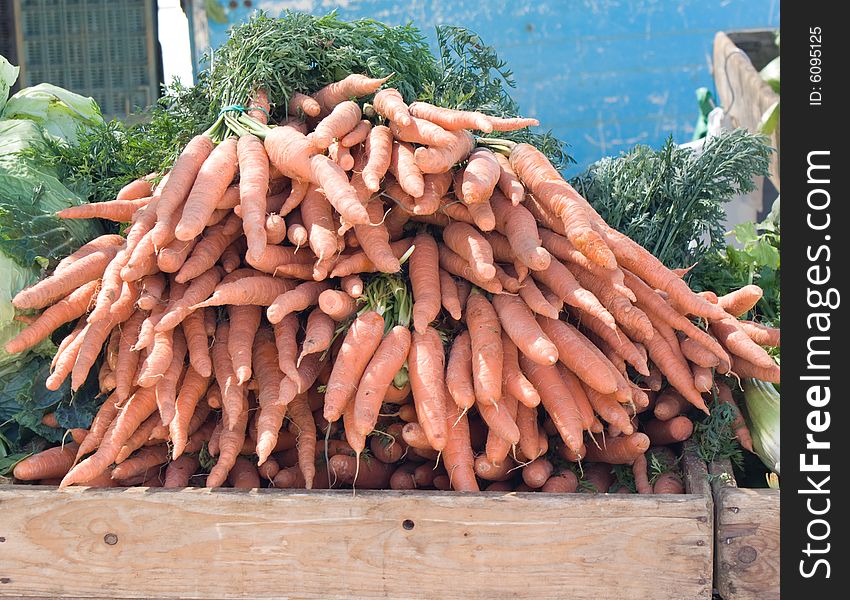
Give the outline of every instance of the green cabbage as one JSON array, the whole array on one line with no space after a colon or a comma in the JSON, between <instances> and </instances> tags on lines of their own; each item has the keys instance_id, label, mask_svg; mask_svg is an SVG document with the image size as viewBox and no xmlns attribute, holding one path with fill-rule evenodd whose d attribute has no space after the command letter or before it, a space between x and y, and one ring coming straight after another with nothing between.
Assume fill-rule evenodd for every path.
<instances>
[{"instance_id":1,"label":"green cabbage","mask_svg":"<svg viewBox=\"0 0 850 600\"><path fill-rule=\"evenodd\" d=\"M0 55L0 113L2 113L8 98L8 94L12 86L18 77L19 67L16 67L10 64L6 58Z\"/></svg>"},{"instance_id":2,"label":"green cabbage","mask_svg":"<svg viewBox=\"0 0 850 600\"><path fill-rule=\"evenodd\" d=\"M0 56L0 449L5 452L3 444L18 444L35 434L49 439L57 433L39 424L45 410L60 403L75 408L64 411L70 420L62 425L73 427L70 421L84 422L90 408L80 393L72 402L68 385L53 393L45 389L44 384L55 348L49 339L25 352L9 356L2 347L22 329L23 324L14 320L15 312L11 299L22 289L36 281L61 259L104 231L97 220L61 220L54 215L58 210L82 203L81 198L61 183L51 161L40 158L48 156L47 139L58 139L62 143L74 144L81 129L103 121L98 107L92 100L48 84L23 89L7 101L8 92L17 75L17 69Z\"/></svg>"},{"instance_id":3,"label":"green cabbage","mask_svg":"<svg viewBox=\"0 0 850 600\"><path fill-rule=\"evenodd\" d=\"M9 99L0 116L6 119L27 119L41 125L48 134L74 144L77 139L77 134L80 126L94 126L102 123L103 119L99 108L93 98L81 96L48 83L43 83L38 85L21 90Z\"/></svg>"}]
</instances>

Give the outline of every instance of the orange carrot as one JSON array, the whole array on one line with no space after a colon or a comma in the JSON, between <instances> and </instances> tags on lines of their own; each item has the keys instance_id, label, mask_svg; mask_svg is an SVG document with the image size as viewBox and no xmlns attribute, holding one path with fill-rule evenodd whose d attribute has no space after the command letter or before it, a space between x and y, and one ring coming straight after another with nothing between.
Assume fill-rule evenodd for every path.
<instances>
[{"instance_id":1,"label":"orange carrot","mask_svg":"<svg viewBox=\"0 0 850 600\"><path fill-rule=\"evenodd\" d=\"M493 307L482 294L473 292L467 299L466 319L471 341L473 381L477 402L487 405L494 405L500 401L503 370L503 348L498 315Z\"/></svg>"},{"instance_id":2,"label":"orange carrot","mask_svg":"<svg viewBox=\"0 0 850 600\"><path fill-rule=\"evenodd\" d=\"M12 473L15 478L22 481L32 481L41 479L60 478L64 477L73 466L75 462L75 457L79 446L72 442L63 445L47 449L25 458L16 464Z\"/></svg>"},{"instance_id":3,"label":"orange carrot","mask_svg":"<svg viewBox=\"0 0 850 600\"><path fill-rule=\"evenodd\" d=\"M443 242L453 251L464 258L468 262L473 273L477 278L485 281L493 279L496 274L494 263L493 251L489 243L478 231L468 224L454 221L443 229Z\"/></svg>"},{"instance_id":4,"label":"orange carrot","mask_svg":"<svg viewBox=\"0 0 850 600\"><path fill-rule=\"evenodd\" d=\"M668 293L671 301L684 309L687 313L711 319L721 319L728 315L720 307L693 293L685 282L666 268L660 261L634 241L607 226L601 218L595 215L593 220L605 234L607 240L621 266L629 270L642 279L653 288L663 290Z\"/></svg>"},{"instance_id":5,"label":"orange carrot","mask_svg":"<svg viewBox=\"0 0 850 600\"><path fill-rule=\"evenodd\" d=\"M311 173L310 180L321 187L328 201L345 221L353 225L369 223L369 217L365 208L358 199L355 189L350 185L348 177L342 168L327 157L322 155L316 155L310 160Z\"/></svg>"},{"instance_id":6,"label":"orange carrot","mask_svg":"<svg viewBox=\"0 0 850 600\"><path fill-rule=\"evenodd\" d=\"M243 225L248 244L248 252L255 260L260 257L266 246L266 232L265 228L266 206L266 199L269 183L269 161L263 143L255 136L249 133L240 137L237 146L237 153L240 176L240 202Z\"/></svg>"},{"instance_id":7,"label":"orange carrot","mask_svg":"<svg viewBox=\"0 0 850 600\"><path fill-rule=\"evenodd\" d=\"M386 126L380 125L372 128L366 141L365 146L366 162L362 170L362 176L366 188L372 192L377 192L380 188L380 183L390 166L392 156L393 140L392 133Z\"/></svg>"},{"instance_id":8,"label":"orange carrot","mask_svg":"<svg viewBox=\"0 0 850 600\"><path fill-rule=\"evenodd\" d=\"M479 112L457 110L435 106L425 102L413 102L409 108L409 114L432 122L449 131L468 129L478 130L487 133L493 131L493 124L487 116Z\"/></svg>"},{"instance_id":9,"label":"orange carrot","mask_svg":"<svg viewBox=\"0 0 850 600\"><path fill-rule=\"evenodd\" d=\"M504 394L499 406L487 406L478 411L487 424L488 430L484 449L488 460L495 464L501 464L512 452L516 457L515 448L521 438L521 434L517 422L518 401L508 394ZM496 416L496 411L501 411L501 415Z\"/></svg>"},{"instance_id":10,"label":"orange carrot","mask_svg":"<svg viewBox=\"0 0 850 600\"><path fill-rule=\"evenodd\" d=\"M750 321L739 321L739 325L744 332L756 343L761 346L780 347L780 329L776 328L768 327L764 325Z\"/></svg>"},{"instance_id":11,"label":"orange carrot","mask_svg":"<svg viewBox=\"0 0 850 600\"><path fill-rule=\"evenodd\" d=\"M389 172L393 174L399 185L404 192L414 198L423 197L425 184L423 175L417 166L414 161L414 150L413 145L405 142L394 141L392 145L392 150L389 168Z\"/></svg>"},{"instance_id":12,"label":"orange carrot","mask_svg":"<svg viewBox=\"0 0 850 600\"><path fill-rule=\"evenodd\" d=\"M165 477L163 483L163 488L180 488L187 487L192 476L200 466L198 456L186 454L168 463L165 472Z\"/></svg>"},{"instance_id":13,"label":"orange carrot","mask_svg":"<svg viewBox=\"0 0 850 600\"><path fill-rule=\"evenodd\" d=\"M152 275L144 277L141 281L140 288L141 288L140 297L137 303L138 307L143 310L151 310L155 304L161 300L166 284L166 280L163 273L156 273Z\"/></svg>"},{"instance_id":14,"label":"orange carrot","mask_svg":"<svg viewBox=\"0 0 850 600\"><path fill-rule=\"evenodd\" d=\"M441 304L444 309L450 314L452 318L459 321L461 319L462 313L456 284L451 274L442 269L439 270L440 282Z\"/></svg>"},{"instance_id":15,"label":"orange carrot","mask_svg":"<svg viewBox=\"0 0 850 600\"><path fill-rule=\"evenodd\" d=\"M712 333L722 345L737 357L742 358L759 367L770 370L775 364L773 358L760 346L753 341L740 326L735 318L731 316L722 320L714 321L709 325Z\"/></svg>"},{"instance_id":16,"label":"orange carrot","mask_svg":"<svg viewBox=\"0 0 850 600\"><path fill-rule=\"evenodd\" d=\"M231 358L233 369L236 376L237 383L241 385L246 383L251 377L251 357L253 340L259 327L262 316L262 310L259 306L245 305L239 306L231 305L227 307L229 320L234 333L238 331L238 335L231 335L228 340L228 353Z\"/></svg>"},{"instance_id":17,"label":"orange carrot","mask_svg":"<svg viewBox=\"0 0 850 600\"><path fill-rule=\"evenodd\" d=\"M654 419L646 422L643 426L645 432L653 445L667 445L683 441L689 438L693 432L693 422L686 416L680 415L666 421Z\"/></svg>"},{"instance_id":18,"label":"orange carrot","mask_svg":"<svg viewBox=\"0 0 850 600\"><path fill-rule=\"evenodd\" d=\"M695 388L700 392L710 392L714 383L714 375L712 369L691 364L691 369L693 373Z\"/></svg>"},{"instance_id":19,"label":"orange carrot","mask_svg":"<svg viewBox=\"0 0 850 600\"><path fill-rule=\"evenodd\" d=\"M362 489L382 489L387 487L392 470L388 465L377 460L345 455L337 455L330 457L327 467L330 471L330 479L334 486L347 485Z\"/></svg>"},{"instance_id":20,"label":"orange carrot","mask_svg":"<svg viewBox=\"0 0 850 600\"><path fill-rule=\"evenodd\" d=\"M398 272L401 267L398 259L393 252L389 239L389 233L382 222L383 210L381 201L372 201L365 206L374 225L354 225L354 231L362 250L379 271L390 273Z\"/></svg>"},{"instance_id":21,"label":"orange carrot","mask_svg":"<svg viewBox=\"0 0 850 600\"><path fill-rule=\"evenodd\" d=\"M543 154L533 146L524 143L515 145L510 154L510 164L523 182L531 191L539 202L563 221L567 236L574 245L591 260L608 269L613 269L617 264L617 260L603 238L592 228L589 214L594 211L587 202L566 182Z\"/></svg>"},{"instance_id":22,"label":"orange carrot","mask_svg":"<svg viewBox=\"0 0 850 600\"><path fill-rule=\"evenodd\" d=\"M218 267L213 267L192 280L185 292L178 300L170 301L161 319L156 325L155 330L160 332L175 328L193 311L193 307L211 295L222 276L222 272Z\"/></svg>"},{"instance_id":23,"label":"orange carrot","mask_svg":"<svg viewBox=\"0 0 850 600\"><path fill-rule=\"evenodd\" d=\"M209 350L209 344L204 325L204 313L201 311L196 311L187 316L181 325L187 342L189 361L196 372L205 377L209 377L212 373L212 365Z\"/></svg>"},{"instance_id":24,"label":"orange carrot","mask_svg":"<svg viewBox=\"0 0 850 600\"><path fill-rule=\"evenodd\" d=\"M558 368L554 366L545 366L533 362L526 357L520 356L520 365L523 371L540 395L542 404L546 409L564 443L572 450L577 453L582 447L582 416L575 399L561 378Z\"/></svg>"},{"instance_id":25,"label":"orange carrot","mask_svg":"<svg viewBox=\"0 0 850 600\"><path fill-rule=\"evenodd\" d=\"M304 225L309 233L309 242L311 248L320 261L328 259L337 252L337 238L333 221L332 208L324 195L315 186L311 186L301 204L301 215Z\"/></svg>"},{"instance_id":26,"label":"orange carrot","mask_svg":"<svg viewBox=\"0 0 850 600\"><path fill-rule=\"evenodd\" d=\"M502 372L505 391L527 407L536 407L540 402L540 397L536 389L520 370L519 361L519 353L517 348L508 336L503 330L501 334L503 357Z\"/></svg>"},{"instance_id":27,"label":"orange carrot","mask_svg":"<svg viewBox=\"0 0 850 600\"><path fill-rule=\"evenodd\" d=\"M255 376L258 386L257 396L259 407L257 420L256 449L260 465L264 464L276 444L279 431L287 408L280 400L280 388L285 375L280 370L276 358L276 348L271 336L266 328L262 328L254 340L254 347L252 355Z\"/></svg>"},{"instance_id":28,"label":"orange carrot","mask_svg":"<svg viewBox=\"0 0 850 600\"><path fill-rule=\"evenodd\" d=\"M218 444L219 448L217 461L207 477L206 487L219 487L224 483L230 471L235 464L245 440L248 417L249 413L248 409L247 394L241 390L240 395L241 406L237 407L235 421L229 421L228 411L223 412L223 424Z\"/></svg>"},{"instance_id":29,"label":"orange carrot","mask_svg":"<svg viewBox=\"0 0 850 600\"><path fill-rule=\"evenodd\" d=\"M194 309L230 305L245 305L268 306L279 296L295 289L293 283L289 280L264 275L255 272L244 278L228 281L223 280L215 289L210 297L192 307Z\"/></svg>"},{"instance_id":30,"label":"orange carrot","mask_svg":"<svg viewBox=\"0 0 850 600\"><path fill-rule=\"evenodd\" d=\"M66 208L57 212L56 216L63 219L90 219L97 218L120 223L129 222L136 211L144 207L151 201L151 196L131 200L125 199L119 199L102 202L82 204Z\"/></svg>"},{"instance_id":31,"label":"orange carrot","mask_svg":"<svg viewBox=\"0 0 850 600\"><path fill-rule=\"evenodd\" d=\"M173 459L179 458L185 449L190 432L190 422L195 414L199 410L198 403L208 390L210 382L210 377L201 375L190 366L187 370L176 398L175 409L175 415L169 424L170 438L173 444Z\"/></svg>"},{"instance_id":32,"label":"orange carrot","mask_svg":"<svg viewBox=\"0 0 850 600\"><path fill-rule=\"evenodd\" d=\"M632 465L632 471L634 476L636 491L637 489L638 494L649 494L653 493L652 485L649 480L648 467L648 462L645 454L642 454L636 458Z\"/></svg>"},{"instance_id":33,"label":"orange carrot","mask_svg":"<svg viewBox=\"0 0 850 600\"><path fill-rule=\"evenodd\" d=\"M554 467L550 461L544 458L538 458L523 467L522 472L523 481L532 489L540 489L550 478L554 471Z\"/></svg>"},{"instance_id":34,"label":"orange carrot","mask_svg":"<svg viewBox=\"0 0 850 600\"><path fill-rule=\"evenodd\" d=\"M693 405L702 411L707 412L705 404L699 392L694 386L693 376L686 362L679 359L661 335L657 334L646 343L647 349L653 362L667 378L671 385Z\"/></svg>"},{"instance_id":35,"label":"orange carrot","mask_svg":"<svg viewBox=\"0 0 850 600\"><path fill-rule=\"evenodd\" d=\"M60 272L54 274L23 290L14 296L12 303L17 309L39 309L54 303L89 282L101 278L107 266L118 252L120 247L113 245L94 252L80 259L69 265Z\"/></svg>"},{"instance_id":36,"label":"orange carrot","mask_svg":"<svg viewBox=\"0 0 850 600\"><path fill-rule=\"evenodd\" d=\"M300 365L301 361L305 356L316 353L323 352L328 349L333 338L334 332L336 325L333 319L331 318L319 308L314 308L308 317L305 329L305 335L302 345L302 349L297 361L296 366Z\"/></svg>"},{"instance_id":37,"label":"orange carrot","mask_svg":"<svg viewBox=\"0 0 850 600\"><path fill-rule=\"evenodd\" d=\"M536 407L530 408L521 403L518 403L516 421L518 429L520 433L519 448L522 455L522 461L528 461L535 460L539 455L539 444L538 411Z\"/></svg>"},{"instance_id":38,"label":"orange carrot","mask_svg":"<svg viewBox=\"0 0 850 600\"><path fill-rule=\"evenodd\" d=\"M364 142L368 137L372 127L371 122L365 119L363 119L348 133L343 137L339 141L340 146L344 148L352 148Z\"/></svg>"},{"instance_id":39,"label":"orange carrot","mask_svg":"<svg viewBox=\"0 0 850 600\"><path fill-rule=\"evenodd\" d=\"M613 330L616 325L614 318L595 295L580 285L570 270L565 267L561 262L553 258L546 269L532 272L532 276L538 281L553 291L555 295L569 305L580 309L597 318Z\"/></svg>"},{"instance_id":40,"label":"orange carrot","mask_svg":"<svg viewBox=\"0 0 850 600\"><path fill-rule=\"evenodd\" d=\"M239 384L233 370L232 361L228 351L228 343L230 332L230 324L226 321L221 321L218 326L214 343L211 350L213 369L218 386L221 392L222 413L228 423L237 424L245 392L244 386Z\"/></svg>"},{"instance_id":41,"label":"orange carrot","mask_svg":"<svg viewBox=\"0 0 850 600\"><path fill-rule=\"evenodd\" d=\"M180 219L177 223L173 233L178 240L188 241L202 233L208 220L216 208L219 200L224 194L236 173L238 165L237 154L237 139L229 138L219 144L212 152L199 170L191 191L186 199ZM158 211L159 219L163 218Z\"/></svg>"},{"instance_id":42,"label":"orange carrot","mask_svg":"<svg viewBox=\"0 0 850 600\"><path fill-rule=\"evenodd\" d=\"M463 331L456 336L452 345L449 355L445 378L449 396L460 409L466 410L472 407L475 402L474 386L472 376L470 337L468 331Z\"/></svg>"},{"instance_id":43,"label":"orange carrot","mask_svg":"<svg viewBox=\"0 0 850 600\"><path fill-rule=\"evenodd\" d=\"M719 358L729 357L718 341L701 329L697 327L683 315L678 313L643 281L640 277L629 271L624 271L626 285L634 291L640 306L644 307L647 314L653 314L673 328L682 332L709 350Z\"/></svg>"},{"instance_id":44,"label":"orange carrot","mask_svg":"<svg viewBox=\"0 0 850 600\"><path fill-rule=\"evenodd\" d=\"M759 286L750 284L743 287L718 298L718 302L719 306L732 316L737 317L742 316L751 310L759 301L763 295L763 291Z\"/></svg>"},{"instance_id":45,"label":"orange carrot","mask_svg":"<svg viewBox=\"0 0 850 600\"><path fill-rule=\"evenodd\" d=\"M363 436L367 435L373 430L378 419L379 410L388 389L394 377L401 368L407 358L411 342L410 332L405 326L395 326L383 339L368 364L360 381L354 401L353 416L353 425L356 432Z\"/></svg>"},{"instance_id":46,"label":"orange carrot","mask_svg":"<svg viewBox=\"0 0 850 600\"><path fill-rule=\"evenodd\" d=\"M345 100L334 106L330 113L319 122L309 136L316 147L322 150L327 149L333 141L341 138L350 132L359 124L361 117L361 110L358 104L349 100Z\"/></svg>"},{"instance_id":47,"label":"orange carrot","mask_svg":"<svg viewBox=\"0 0 850 600\"><path fill-rule=\"evenodd\" d=\"M125 185L116 193L116 200L133 200L148 197L153 193L153 187L152 182L158 175L158 173L152 173L148 175L130 182Z\"/></svg>"},{"instance_id":48,"label":"orange carrot","mask_svg":"<svg viewBox=\"0 0 850 600\"><path fill-rule=\"evenodd\" d=\"M452 489L459 491L479 491L474 469L474 458L471 441L468 418L464 410L452 403L448 396L444 394L447 434L446 443L442 456Z\"/></svg>"},{"instance_id":49,"label":"orange carrot","mask_svg":"<svg viewBox=\"0 0 850 600\"><path fill-rule=\"evenodd\" d=\"M328 289L320 293L318 300L319 308L323 312L336 322L343 322L357 311L357 305L354 300L350 296L339 290L334 290Z\"/></svg>"},{"instance_id":50,"label":"orange carrot","mask_svg":"<svg viewBox=\"0 0 850 600\"><path fill-rule=\"evenodd\" d=\"M274 324L280 322L287 314L300 311L317 304L320 296L324 291L329 290L330 286L329 282L306 282L297 286L293 289L278 296L267 309L266 314L269 321Z\"/></svg>"},{"instance_id":51,"label":"orange carrot","mask_svg":"<svg viewBox=\"0 0 850 600\"><path fill-rule=\"evenodd\" d=\"M502 284L495 278L488 280L482 280L473 273L471 265L462 257L454 252L446 246L442 245L438 245L439 267L451 274L462 278L489 292L496 294L503 292Z\"/></svg>"},{"instance_id":52,"label":"orange carrot","mask_svg":"<svg viewBox=\"0 0 850 600\"><path fill-rule=\"evenodd\" d=\"M9 354L20 352L33 347L50 336L60 325L74 320L85 314L93 298L99 282L95 280L83 285L55 304L49 307L32 323L6 344L5 349Z\"/></svg>"},{"instance_id":53,"label":"orange carrot","mask_svg":"<svg viewBox=\"0 0 850 600\"><path fill-rule=\"evenodd\" d=\"M775 363L769 368L757 365L743 358L736 356L732 356L732 370L739 378L753 378L758 379L772 383L780 384L780 367Z\"/></svg>"},{"instance_id":54,"label":"orange carrot","mask_svg":"<svg viewBox=\"0 0 850 600\"><path fill-rule=\"evenodd\" d=\"M446 421L446 410L447 395L444 364L445 360L442 343L438 332L429 326L422 332L414 331L408 358L408 369L415 407L418 420L424 431L432 448L439 452L445 448L447 436Z\"/></svg>"},{"instance_id":55,"label":"orange carrot","mask_svg":"<svg viewBox=\"0 0 850 600\"><path fill-rule=\"evenodd\" d=\"M536 222L532 214L522 206L513 206L500 191L495 191L490 200L496 220L496 230L506 236L518 259L530 269L538 271L548 268L551 261L551 257L548 251L541 246L541 241Z\"/></svg>"},{"instance_id":56,"label":"orange carrot","mask_svg":"<svg viewBox=\"0 0 850 600\"><path fill-rule=\"evenodd\" d=\"M517 117L513 118L503 118L487 115L487 118L490 122L493 128L493 131L511 131L539 125L538 119Z\"/></svg>"},{"instance_id":57,"label":"orange carrot","mask_svg":"<svg viewBox=\"0 0 850 600\"><path fill-rule=\"evenodd\" d=\"M317 101L313 98L304 94L298 92L294 92L288 104L288 113L297 116L299 110L304 114L311 117L318 117L321 111L321 107Z\"/></svg>"},{"instance_id":58,"label":"orange carrot","mask_svg":"<svg viewBox=\"0 0 850 600\"><path fill-rule=\"evenodd\" d=\"M649 438L644 433L632 433L634 434L614 437L604 435L594 436L596 443L588 443L586 456L589 461L611 464L631 464L646 452L650 444Z\"/></svg>"},{"instance_id":59,"label":"orange carrot","mask_svg":"<svg viewBox=\"0 0 850 600\"><path fill-rule=\"evenodd\" d=\"M500 167L500 173L497 185L502 194L509 200L513 206L519 205L525 199L525 189L513 169L508 158L499 153L493 153Z\"/></svg>"},{"instance_id":60,"label":"orange carrot","mask_svg":"<svg viewBox=\"0 0 850 600\"><path fill-rule=\"evenodd\" d=\"M554 365L558 360L558 348L552 343L538 324L530 310L521 298L504 294L493 296L492 303L503 329L522 353L532 361L542 365Z\"/></svg>"},{"instance_id":61,"label":"orange carrot","mask_svg":"<svg viewBox=\"0 0 850 600\"><path fill-rule=\"evenodd\" d=\"M455 136L438 125L430 121L411 116L408 124L404 125L397 121L389 121L389 127L395 138L402 141L424 145L441 147L450 146L455 140Z\"/></svg>"},{"instance_id":62,"label":"orange carrot","mask_svg":"<svg viewBox=\"0 0 850 600\"><path fill-rule=\"evenodd\" d=\"M439 252L437 243L430 235L422 233L416 236L414 240L414 249L409 261L409 276L414 299L413 310L413 319L414 329L421 333L425 331L429 323L435 319L439 313L441 304L439 272Z\"/></svg>"},{"instance_id":63,"label":"orange carrot","mask_svg":"<svg viewBox=\"0 0 850 600\"><path fill-rule=\"evenodd\" d=\"M113 469L111 476L115 480L125 480L141 476L146 478L154 471L159 471L161 466L168 460L168 448L164 445L158 445L142 448L130 458L124 461Z\"/></svg>"},{"instance_id":64,"label":"orange carrot","mask_svg":"<svg viewBox=\"0 0 850 600\"><path fill-rule=\"evenodd\" d=\"M360 74L351 74L341 80L332 83L322 88L312 96L321 108L320 117L327 114L338 104L352 98L367 96L376 92L390 77L376 79Z\"/></svg>"},{"instance_id":65,"label":"orange carrot","mask_svg":"<svg viewBox=\"0 0 850 600\"><path fill-rule=\"evenodd\" d=\"M716 355L701 344L691 338L687 337L680 341L680 349L685 358L697 365L704 367L711 368L720 365L721 361Z\"/></svg>"},{"instance_id":66,"label":"orange carrot","mask_svg":"<svg viewBox=\"0 0 850 600\"><path fill-rule=\"evenodd\" d=\"M60 484L60 488L79 483L87 483L105 471L114 461L124 443L132 434L156 409L155 392L150 388L140 388L130 398L111 423L99 445L96 452L78 464L67 473Z\"/></svg>"},{"instance_id":67,"label":"orange carrot","mask_svg":"<svg viewBox=\"0 0 850 600\"><path fill-rule=\"evenodd\" d=\"M317 433L316 424L304 395L296 397L288 406L290 418L292 422L292 427L296 435L296 439L298 458L298 465L304 478L306 489L312 489L316 473L315 458L317 447Z\"/></svg>"},{"instance_id":68,"label":"orange carrot","mask_svg":"<svg viewBox=\"0 0 850 600\"><path fill-rule=\"evenodd\" d=\"M612 372L610 364L602 352L577 330L571 325L563 321L538 316L537 321L543 331L557 348L559 360L589 386L604 394L614 393L617 388L617 381Z\"/></svg>"},{"instance_id":69,"label":"orange carrot","mask_svg":"<svg viewBox=\"0 0 850 600\"><path fill-rule=\"evenodd\" d=\"M655 418L662 421L667 421L687 411L692 406L680 393L673 388L669 387L657 396L653 411Z\"/></svg>"},{"instance_id":70,"label":"orange carrot","mask_svg":"<svg viewBox=\"0 0 850 600\"><path fill-rule=\"evenodd\" d=\"M379 314L373 311L368 311L355 319L345 336L326 387L325 402L323 412L325 419L331 422L338 420L353 397L368 363L378 347L383 336L384 320Z\"/></svg>"},{"instance_id":71,"label":"orange carrot","mask_svg":"<svg viewBox=\"0 0 850 600\"><path fill-rule=\"evenodd\" d=\"M223 222L209 229L203 239L195 245L190 255L182 265L177 273L175 280L180 283L184 283L196 278L211 269L220 258L228 246L242 234L242 222L236 215L232 215Z\"/></svg>"},{"instance_id":72,"label":"orange carrot","mask_svg":"<svg viewBox=\"0 0 850 600\"><path fill-rule=\"evenodd\" d=\"M186 146L181 153L168 176L168 180L162 188L161 195L155 209L157 220L165 220L181 206L189 196L197 177L206 162L216 147L212 139L208 136L203 134L194 137ZM230 180L225 183L229 184Z\"/></svg>"},{"instance_id":73,"label":"orange carrot","mask_svg":"<svg viewBox=\"0 0 850 600\"><path fill-rule=\"evenodd\" d=\"M460 189L463 201L468 204L485 202L490 198L499 180L501 170L497 161L490 150L485 148L477 148L469 156L467 164L463 170Z\"/></svg>"},{"instance_id":74,"label":"orange carrot","mask_svg":"<svg viewBox=\"0 0 850 600\"><path fill-rule=\"evenodd\" d=\"M494 464L483 454L474 458L474 471L477 476L485 480L498 482L505 481L511 477L511 471L516 467L516 463L509 457L500 464ZM487 491L491 491L488 486Z\"/></svg>"},{"instance_id":75,"label":"orange carrot","mask_svg":"<svg viewBox=\"0 0 850 600\"><path fill-rule=\"evenodd\" d=\"M578 479L572 471L564 470L552 475L540 489L541 492L550 493L574 493L578 488Z\"/></svg>"},{"instance_id":76,"label":"orange carrot","mask_svg":"<svg viewBox=\"0 0 850 600\"><path fill-rule=\"evenodd\" d=\"M444 145L417 148L414 155L415 162L423 173L442 173L450 170L452 166L463 160L471 153L475 146L475 138L466 130L448 132L452 138L450 142Z\"/></svg>"}]
</instances>

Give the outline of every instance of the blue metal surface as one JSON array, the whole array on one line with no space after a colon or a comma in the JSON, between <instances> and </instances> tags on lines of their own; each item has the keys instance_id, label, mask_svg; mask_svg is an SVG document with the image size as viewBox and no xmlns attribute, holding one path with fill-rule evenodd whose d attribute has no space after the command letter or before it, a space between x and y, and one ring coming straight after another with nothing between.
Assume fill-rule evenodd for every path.
<instances>
[{"instance_id":1,"label":"blue metal surface","mask_svg":"<svg viewBox=\"0 0 850 600\"><path fill-rule=\"evenodd\" d=\"M343 19L371 17L393 25L411 21L433 40L436 24L455 24L473 29L507 61L518 83L514 95L526 115L538 118L543 126L571 144L571 153L579 163L568 171L575 174L600 157L619 153L640 142L658 147L670 134L678 142L690 141L697 115L696 87L713 87L710 65L713 36L719 30L773 27L779 26L779 0L719 0L712 2L693 0L484 0L471 2L364 0L257 0L250 2L222 2L232 24L248 17L253 9L264 9L274 16L288 8L322 15L336 8ZM227 39L227 26L210 22L210 35L213 48Z\"/></svg>"}]
</instances>

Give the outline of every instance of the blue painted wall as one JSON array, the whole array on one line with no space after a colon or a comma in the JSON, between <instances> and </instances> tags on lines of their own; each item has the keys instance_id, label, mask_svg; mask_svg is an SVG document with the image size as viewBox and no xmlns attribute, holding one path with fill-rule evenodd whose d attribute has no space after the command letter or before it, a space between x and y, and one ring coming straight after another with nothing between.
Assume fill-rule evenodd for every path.
<instances>
[{"instance_id":1,"label":"blue painted wall","mask_svg":"<svg viewBox=\"0 0 850 600\"><path fill-rule=\"evenodd\" d=\"M513 70L518 85L513 95L526 115L538 118L543 126L568 142L578 164L569 170L574 174L599 158L626 150L638 142L658 146L671 134L677 142L690 141L697 115L695 90L702 85L714 89L710 69L713 35L719 30L773 27L779 26L779 0L486 0L472 2L363 0L261 0L234 2L221 1L232 23L246 18L257 7L275 15L288 8L322 15L336 8L343 19L372 17L393 25L411 21L433 40L434 25L453 24L475 29L486 43L493 45ZM209 23L213 48L227 39L227 25Z\"/></svg>"}]
</instances>

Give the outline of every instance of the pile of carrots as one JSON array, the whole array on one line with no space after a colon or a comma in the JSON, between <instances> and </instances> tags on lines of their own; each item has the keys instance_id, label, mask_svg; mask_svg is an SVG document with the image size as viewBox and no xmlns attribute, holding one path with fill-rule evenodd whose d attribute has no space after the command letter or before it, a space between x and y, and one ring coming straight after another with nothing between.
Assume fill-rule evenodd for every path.
<instances>
[{"instance_id":1,"label":"pile of carrots","mask_svg":"<svg viewBox=\"0 0 850 600\"><path fill-rule=\"evenodd\" d=\"M68 322L76 325L58 346L47 388L58 389L68 377L73 391L96 375L104 401L88 430L73 430L74 441L29 457L15 467L16 479L71 485L117 485L433 489L475 490L608 491L612 485L611 465L631 465L638 493L682 493L671 446L687 440L694 429L688 411L705 411L709 396L733 403L729 389L714 377L727 374L779 382L779 368L763 347L779 345L779 331L738 319L762 297L754 285L722 297L691 291L685 281L631 239L610 228L534 146L477 135L536 126L534 119L502 118L405 101L385 80L353 74L310 95L294 95L286 122L268 125L269 103L260 89L245 108L221 116L232 134L218 143L206 132L191 140L168 173L147 175L123 188L115 200L63 209L62 218L100 218L128 224L123 235L102 235L60 262L51 275L14 297L20 311L40 311L5 350L18 353L39 343ZM672 466L650 483L647 456ZM742 420L736 424L742 445L748 444Z\"/></svg>"}]
</instances>

